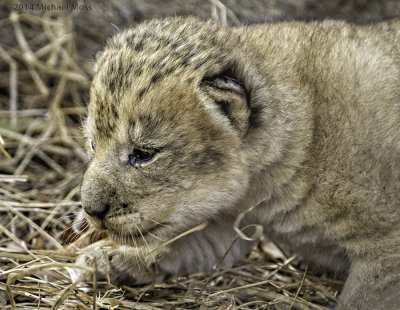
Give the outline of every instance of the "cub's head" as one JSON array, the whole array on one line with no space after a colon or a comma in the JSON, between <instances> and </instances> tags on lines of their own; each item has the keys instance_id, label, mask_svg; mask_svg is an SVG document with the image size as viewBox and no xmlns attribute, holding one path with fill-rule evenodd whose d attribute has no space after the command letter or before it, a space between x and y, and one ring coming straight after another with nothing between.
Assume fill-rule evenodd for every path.
<instances>
[{"instance_id":1,"label":"cub's head","mask_svg":"<svg viewBox=\"0 0 400 310\"><path fill-rule=\"evenodd\" d=\"M91 89L89 109L85 129L89 139L90 159L81 187L83 210L89 222L100 228L105 228L116 242L134 245L141 242L144 236L148 242L166 240L223 212L229 211L248 189L249 179L249 167L252 157L245 140L249 132L257 123L256 113L260 110L255 100L260 82L256 74L244 65L246 55L239 53L240 39L229 30L211 22L202 22L195 19L167 19L159 21L152 21L121 33L112 38L98 59L96 72Z\"/></svg>"}]
</instances>

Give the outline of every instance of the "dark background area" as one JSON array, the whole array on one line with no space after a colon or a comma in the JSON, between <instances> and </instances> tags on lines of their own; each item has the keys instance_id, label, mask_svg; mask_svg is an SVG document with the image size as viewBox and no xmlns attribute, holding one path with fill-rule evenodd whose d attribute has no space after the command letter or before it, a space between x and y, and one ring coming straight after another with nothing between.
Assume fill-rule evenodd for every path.
<instances>
[{"instance_id":1,"label":"dark background area","mask_svg":"<svg viewBox=\"0 0 400 310\"><path fill-rule=\"evenodd\" d=\"M77 3L92 9L74 11L74 28L78 50L84 58L89 59L101 48L107 38L111 36L116 30L112 24L121 29L128 27L147 19L169 16L185 16L192 15L207 19L212 17L212 5L215 1L205 0L110 0L86 1L49 1L46 3ZM375 22L400 16L400 0L241 0L222 0L221 2L233 13L242 24L246 24L292 20L320 20L328 18L347 20L356 23L366 23ZM6 17L15 8L15 4L34 5L41 2L38 0L25 0L27 1L1 2L0 7L0 18ZM0 33L0 42L13 40L10 32ZM33 10L23 10L32 14L43 14L43 11ZM235 25L233 21L228 19L228 24Z\"/></svg>"}]
</instances>

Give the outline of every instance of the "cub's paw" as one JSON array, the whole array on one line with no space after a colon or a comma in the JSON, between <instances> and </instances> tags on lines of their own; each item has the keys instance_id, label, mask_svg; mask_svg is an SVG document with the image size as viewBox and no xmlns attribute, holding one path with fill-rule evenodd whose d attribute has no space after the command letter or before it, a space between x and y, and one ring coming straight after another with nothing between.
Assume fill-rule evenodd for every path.
<instances>
[{"instance_id":1,"label":"cub's paw","mask_svg":"<svg viewBox=\"0 0 400 310\"><path fill-rule=\"evenodd\" d=\"M80 266L89 266L97 270L97 279L101 281L108 281L116 285L123 285L144 284L161 281L165 279L166 275L162 270L161 266L163 258L167 255L168 249L163 247L152 248L146 247L140 247L136 248L127 246L116 245L97 247L90 251L85 251L77 258L76 263Z\"/></svg>"}]
</instances>

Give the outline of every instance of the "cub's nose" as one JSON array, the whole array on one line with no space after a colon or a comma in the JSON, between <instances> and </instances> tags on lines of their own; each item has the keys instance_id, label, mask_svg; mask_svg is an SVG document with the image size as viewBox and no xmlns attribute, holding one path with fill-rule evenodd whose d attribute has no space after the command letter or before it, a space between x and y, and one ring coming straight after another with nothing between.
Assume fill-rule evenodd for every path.
<instances>
[{"instance_id":1,"label":"cub's nose","mask_svg":"<svg viewBox=\"0 0 400 310\"><path fill-rule=\"evenodd\" d=\"M81 195L82 207L86 214L94 219L103 220L113 207L115 203L115 199L117 194L117 188L111 184L111 179L105 175L105 172L97 169L98 165L93 160L84 175L81 186Z\"/></svg>"},{"instance_id":2,"label":"cub's nose","mask_svg":"<svg viewBox=\"0 0 400 310\"><path fill-rule=\"evenodd\" d=\"M94 204L84 205L83 208L86 213L90 216L94 218L96 218L100 220L104 219L104 218L109 210L110 210L110 204L106 203L104 204L98 204L100 205Z\"/></svg>"}]
</instances>

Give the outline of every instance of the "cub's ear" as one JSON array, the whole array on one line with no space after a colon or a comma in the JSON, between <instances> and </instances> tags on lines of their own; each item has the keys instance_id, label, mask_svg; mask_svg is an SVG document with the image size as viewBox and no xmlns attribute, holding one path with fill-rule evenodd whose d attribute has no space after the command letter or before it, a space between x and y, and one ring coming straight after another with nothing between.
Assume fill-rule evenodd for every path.
<instances>
[{"instance_id":1,"label":"cub's ear","mask_svg":"<svg viewBox=\"0 0 400 310\"><path fill-rule=\"evenodd\" d=\"M237 77L232 70L225 70L221 73L213 76L203 78L200 84L200 89L206 98L210 100L212 104L216 107L221 116L225 117L231 126L243 135L247 132L250 114L249 101L250 100L249 95L244 85Z\"/></svg>"}]
</instances>

